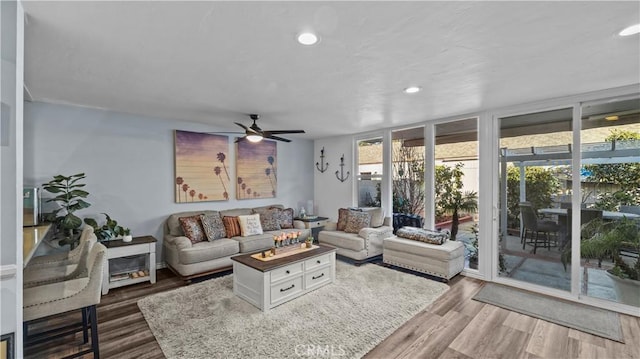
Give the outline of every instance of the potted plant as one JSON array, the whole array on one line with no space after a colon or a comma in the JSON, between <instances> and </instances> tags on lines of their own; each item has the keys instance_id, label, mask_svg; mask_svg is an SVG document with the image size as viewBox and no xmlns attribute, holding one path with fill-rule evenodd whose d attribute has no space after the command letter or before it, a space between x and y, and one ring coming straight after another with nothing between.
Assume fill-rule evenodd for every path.
<instances>
[{"instance_id":1,"label":"potted plant","mask_svg":"<svg viewBox=\"0 0 640 359\"><path fill-rule=\"evenodd\" d=\"M102 226L98 225L97 221L92 218L85 218L84 223L94 228L94 232L98 240L103 241L114 239L120 236L130 235L130 231L127 227L126 229L119 225L117 221L112 219L108 214L102 213L106 218L106 222ZM125 230L127 232L125 235Z\"/></svg>"},{"instance_id":2,"label":"potted plant","mask_svg":"<svg viewBox=\"0 0 640 359\"><path fill-rule=\"evenodd\" d=\"M305 240L306 246L307 248L311 248L313 244L314 238L311 236L310 236Z\"/></svg>"},{"instance_id":3,"label":"potted plant","mask_svg":"<svg viewBox=\"0 0 640 359\"><path fill-rule=\"evenodd\" d=\"M122 231L123 242L130 242L132 241L132 237L131 232L129 228L124 228Z\"/></svg>"},{"instance_id":4,"label":"potted plant","mask_svg":"<svg viewBox=\"0 0 640 359\"><path fill-rule=\"evenodd\" d=\"M49 199L45 202L56 202L60 207L47 214L44 218L49 222L53 223L58 233L58 237L62 237L58 244L63 245L69 244L73 249L79 237L79 229L82 224L82 220L74 214L77 211L90 206L90 203L83 200L90 194L82 189L86 184L78 182L86 177L84 173L79 173L71 176L55 175L52 180L47 183L43 184L43 189L55 195L55 197Z\"/></svg>"},{"instance_id":5,"label":"potted plant","mask_svg":"<svg viewBox=\"0 0 640 359\"><path fill-rule=\"evenodd\" d=\"M597 259L601 263L604 259L613 258L613 267L606 272L612 280L619 301L628 305L640 306L640 267L640 260L638 256L640 249L640 223L636 220L624 218L620 220L608 222L601 220L593 220L583 227L581 231L581 240L580 244L581 256L586 259ZM566 264L570 262L571 256L570 246L562 252L561 260L566 270ZM625 252L631 254L628 256L621 256Z\"/></svg>"}]
</instances>

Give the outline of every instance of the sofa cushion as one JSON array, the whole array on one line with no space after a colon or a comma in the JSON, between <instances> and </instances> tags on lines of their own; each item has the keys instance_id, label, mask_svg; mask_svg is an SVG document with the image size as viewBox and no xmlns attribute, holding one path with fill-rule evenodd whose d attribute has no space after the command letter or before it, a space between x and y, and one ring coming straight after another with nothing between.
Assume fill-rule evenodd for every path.
<instances>
[{"instance_id":1,"label":"sofa cushion","mask_svg":"<svg viewBox=\"0 0 640 359\"><path fill-rule=\"evenodd\" d=\"M260 222L263 231L272 231L281 229L279 222L280 214L280 208L269 208L265 209L261 208L259 209L254 209L253 212L259 214Z\"/></svg>"},{"instance_id":2,"label":"sofa cushion","mask_svg":"<svg viewBox=\"0 0 640 359\"><path fill-rule=\"evenodd\" d=\"M346 233L342 231L328 231L324 230L319 233L319 241L320 243L351 250L356 251L360 251L365 249L365 240L356 234L350 233Z\"/></svg>"},{"instance_id":3,"label":"sofa cushion","mask_svg":"<svg viewBox=\"0 0 640 359\"><path fill-rule=\"evenodd\" d=\"M449 235L446 233L429 230L420 228L412 227L405 226L397 230L396 235L399 237L423 242L438 245L440 245L449 240Z\"/></svg>"},{"instance_id":4,"label":"sofa cushion","mask_svg":"<svg viewBox=\"0 0 640 359\"><path fill-rule=\"evenodd\" d=\"M370 225L370 227L375 228L377 228L383 226L384 222L384 212L382 208L376 207L374 208L363 208L363 211L370 214L371 218Z\"/></svg>"},{"instance_id":5,"label":"sofa cushion","mask_svg":"<svg viewBox=\"0 0 640 359\"><path fill-rule=\"evenodd\" d=\"M458 241L447 241L441 245L436 245L394 236L393 237L385 238L383 242L384 250L392 250L417 255L426 258L433 258L438 260L445 261L464 256L464 245Z\"/></svg>"},{"instance_id":6,"label":"sofa cushion","mask_svg":"<svg viewBox=\"0 0 640 359\"><path fill-rule=\"evenodd\" d=\"M226 237L228 238L232 238L241 235L241 231L239 223L238 218L237 216L224 216L222 219L224 227L225 227Z\"/></svg>"},{"instance_id":7,"label":"sofa cushion","mask_svg":"<svg viewBox=\"0 0 640 359\"><path fill-rule=\"evenodd\" d=\"M172 236L184 236L185 234L182 229L178 219L181 217L185 217L194 216L202 214L212 214L216 211L206 210L202 211L191 211L175 213L169 216L166 222L166 228L168 233Z\"/></svg>"},{"instance_id":8,"label":"sofa cushion","mask_svg":"<svg viewBox=\"0 0 640 359\"><path fill-rule=\"evenodd\" d=\"M340 208L338 211L337 230L342 231L344 231L345 227L346 227L350 210L346 208Z\"/></svg>"},{"instance_id":9,"label":"sofa cushion","mask_svg":"<svg viewBox=\"0 0 640 359\"><path fill-rule=\"evenodd\" d=\"M226 237L226 231L223 223L219 213L215 210L215 214L204 214L200 215L201 222L206 236L209 241L211 241L222 238Z\"/></svg>"},{"instance_id":10,"label":"sofa cushion","mask_svg":"<svg viewBox=\"0 0 640 359\"><path fill-rule=\"evenodd\" d=\"M263 234L263 232L260 221L260 214L254 214L252 215L244 215L238 216L238 220L240 225L241 232L241 236L244 237L255 235Z\"/></svg>"},{"instance_id":11,"label":"sofa cushion","mask_svg":"<svg viewBox=\"0 0 640 359\"><path fill-rule=\"evenodd\" d=\"M180 217L179 220L183 231L188 239L189 238L192 243L197 243L206 240L206 236L203 228L201 223L200 216L190 216L188 217Z\"/></svg>"},{"instance_id":12,"label":"sofa cushion","mask_svg":"<svg viewBox=\"0 0 640 359\"><path fill-rule=\"evenodd\" d=\"M267 249L273 247L274 242L273 237L273 232L269 233L266 233L244 237L239 236L231 238L239 243L240 253L246 253L255 252Z\"/></svg>"},{"instance_id":13,"label":"sofa cushion","mask_svg":"<svg viewBox=\"0 0 640 359\"><path fill-rule=\"evenodd\" d=\"M359 233L360 229L365 228L370 226L371 217L369 213L363 212L351 211L348 216L347 223L345 227L344 231L348 233Z\"/></svg>"},{"instance_id":14,"label":"sofa cushion","mask_svg":"<svg viewBox=\"0 0 640 359\"><path fill-rule=\"evenodd\" d=\"M232 217L236 217L240 215L248 215L252 214L252 209L250 208L238 208L234 209L221 210L219 214L223 217L227 216Z\"/></svg>"},{"instance_id":15,"label":"sofa cushion","mask_svg":"<svg viewBox=\"0 0 640 359\"><path fill-rule=\"evenodd\" d=\"M239 253L239 245L237 241L226 238L221 238L212 242L206 241L193 244L193 246L189 248L184 248L178 251L179 255L180 263L185 264L192 264L224 257Z\"/></svg>"}]
</instances>

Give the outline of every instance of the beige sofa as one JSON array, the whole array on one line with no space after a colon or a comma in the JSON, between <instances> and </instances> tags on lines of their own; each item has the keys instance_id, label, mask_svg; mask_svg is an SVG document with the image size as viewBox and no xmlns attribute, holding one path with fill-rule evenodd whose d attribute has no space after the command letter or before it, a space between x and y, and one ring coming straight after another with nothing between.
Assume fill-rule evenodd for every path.
<instances>
[{"instance_id":1,"label":"beige sofa","mask_svg":"<svg viewBox=\"0 0 640 359\"><path fill-rule=\"evenodd\" d=\"M164 239L163 243L165 260L168 267L185 280L200 276L232 269L231 256L241 253L249 253L262 251L272 247L274 234L294 232L301 232L300 238L307 238L310 234L310 230L304 228L304 223L299 221L293 221L294 228L274 231L267 231L260 235L253 235L245 237L220 238L213 241L202 241L194 244L185 236L178 218L202 214L213 215L218 214L222 217L228 216L251 215L256 210L272 207L285 208L281 205L272 205L262 207L233 209L218 211L211 210L182 212L170 215L164 224Z\"/></svg>"},{"instance_id":2,"label":"beige sofa","mask_svg":"<svg viewBox=\"0 0 640 359\"><path fill-rule=\"evenodd\" d=\"M352 259L358 264L369 260L382 254L383 248L383 239L393 235L393 230L390 217L385 217L382 225L375 228L368 227L360 229L358 233L348 233L341 230L337 230L337 222L327 222L323 230L318 233L318 243L333 247L337 249L336 253L341 256L347 257Z\"/></svg>"}]
</instances>

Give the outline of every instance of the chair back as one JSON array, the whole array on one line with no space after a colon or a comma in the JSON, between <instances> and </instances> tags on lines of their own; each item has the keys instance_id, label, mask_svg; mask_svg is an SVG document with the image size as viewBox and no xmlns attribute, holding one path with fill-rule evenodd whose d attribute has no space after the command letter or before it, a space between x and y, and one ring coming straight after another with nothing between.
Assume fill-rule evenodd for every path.
<instances>
[{"instance_id":1,"label":"chair back","mask_svg":"<svg viewBox=\"0 0 640 359\"><path fill-rule=\"evenodd\" d=\"M107 260L107 250L105 246L100 243L96 243L93 247L89 255L88 261L89 275L89 280L87 286L85 287L90 298L91 304L97 304L100 302L103 279L103 273Z\"/></svg>"},{"instance_id":2,"label":"chair back","mask_svg":"<svg viewBox=\"0 0 640 359\"><path fill-rule=\"evenodd\" d=\"M521 202L519 206L520 206L520 213L522 222L524 227L529 229L533 231L537 231L537 223L538 219L536 214L530 202Z\"/></svg>"}]
</instances>

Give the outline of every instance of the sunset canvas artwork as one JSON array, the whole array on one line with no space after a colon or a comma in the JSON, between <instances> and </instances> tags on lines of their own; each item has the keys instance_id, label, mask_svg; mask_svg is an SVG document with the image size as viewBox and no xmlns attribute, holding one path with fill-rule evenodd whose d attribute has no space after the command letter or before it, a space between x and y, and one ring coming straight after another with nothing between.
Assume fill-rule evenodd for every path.
<instances>
[{"instance_id":1,"label":"sunset canvas artwork","mask_svg":"<svg viewBox=\"0 0 640 359\"><path fill-rule=\"evenodd\" d=\"M237 171L236 194L237 199L271 198L276 197L277 183L277 144L275 141L263 140L261 142L255 143L247 141L241 141L237 143L237 152L236 167Z\"/></svg>"},{"instance_id":2,"label":"sunset canvas artwork","mask_svg":"<svg viewBox=\"0 0 640 359\"><path fill-rule=\"evenodd\" d=\"M182 203L229 200L230 179L228 157L229 144L227 136L175 130L175 203Z\"/></svg>"}]
</instances>

